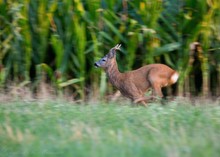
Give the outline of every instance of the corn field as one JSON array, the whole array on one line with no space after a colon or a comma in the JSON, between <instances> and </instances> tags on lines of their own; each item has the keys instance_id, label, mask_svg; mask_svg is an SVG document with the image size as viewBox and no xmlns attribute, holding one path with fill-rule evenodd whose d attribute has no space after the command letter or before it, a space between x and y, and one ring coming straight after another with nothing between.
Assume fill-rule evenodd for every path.
<instances>
[{"instance_id":1,"label":"corn field","mask_svg":"<svg viewBox=\"0 0 220 157\"><path fill-rule=\"evenodd\" d=\"M0 85L1 91L8 92L11 85L22 88L27 87L34 93L43 82L53 87L58 95L63 94L68 89L69 93L73 94L75 99L85 100L91 98L99 98L114 93L115 89L110 85L103 70L94 68L94 62L104 56L111 48L117 44L122 44L122 49L117 55L120 72L128 71L150 63L163 63L175 69L181 74L177 84L166 91L168 95L191 96L218 97L220 94L220 5L219 0L104 0L0 0Z\"/></svg>"}]
</instances>

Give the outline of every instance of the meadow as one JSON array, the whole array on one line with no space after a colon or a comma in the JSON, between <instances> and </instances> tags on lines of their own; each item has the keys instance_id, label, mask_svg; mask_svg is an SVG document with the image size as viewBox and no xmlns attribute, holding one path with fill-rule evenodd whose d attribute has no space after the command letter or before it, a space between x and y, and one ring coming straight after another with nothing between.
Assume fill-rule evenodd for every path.
<instances>
[{"instance_id":1,"label":"meadow","mask_svg":"<svg viewBox=\"0 0 220 157\"><path fill-rule=\"evenodd\" d=\"M32 101L16 100L18 101L0 102L0 157L40 157L44 156L48 157L52 156L99 157L110 157L114 156L123 157L137 157L141 156L160 157L217 157L220 153L220 107L218 102L204 101L198 101L193 104L187 100L176 100L163 105L159 103L150 103L148 107L135 106L127 102L90 102L82 104L60 100Z\"/></svg>"}]
</instances>

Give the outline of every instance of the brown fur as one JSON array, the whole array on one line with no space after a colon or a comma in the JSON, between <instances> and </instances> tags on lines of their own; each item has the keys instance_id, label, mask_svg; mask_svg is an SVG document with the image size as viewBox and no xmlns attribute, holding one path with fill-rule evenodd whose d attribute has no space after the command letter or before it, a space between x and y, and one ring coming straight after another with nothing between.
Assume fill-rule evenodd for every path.
<instances>
[{"instance_id":1,"label":"brown fur","mask_svg":"<svg viewBox=\"0 0 220 157\"><path fill-rule=\"evenodd\" d=\"M172 84L176 82L178 78L178 73L169 67L163 64L151 64L147 65L135 70L126 72L124 73L119 72L116 60L116 54L115 56L116 49L119 49L120 45L116 45L116 47L112 48L109 53L99 61L94 64L97 65L95 66L104 68L105 71L109 79L109 80L112 84L114 86L126 97L130 98L133 102L138 103L142 103L140 104L146 105L147 98L144 95L149 88L153 88L153 96L156 96L163 97L162 93L161 88ZM104 58L107 60L103 63L101 61Z\"/></svg>"}]
</instances>

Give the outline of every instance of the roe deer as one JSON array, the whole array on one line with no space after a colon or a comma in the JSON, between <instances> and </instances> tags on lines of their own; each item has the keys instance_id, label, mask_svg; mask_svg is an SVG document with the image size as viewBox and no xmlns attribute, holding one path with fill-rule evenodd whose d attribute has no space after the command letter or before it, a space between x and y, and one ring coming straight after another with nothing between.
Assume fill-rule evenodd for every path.
<instances>
[{"instance_id":1,"label":"roe deer","mask_svg":"<svg viewBox=\"0 0 220 157\"><path fill-rule=\"evenodd\" d=\"M154 97L155 96L163 97L162 93L161 88L175 83L178 79L179 75L176 71L167 66L163 64L152 64L146 65L138 69L131 71L130 71L123 73L119 72L116 60L116 50L119 50L121 45L120 46L119 44L114 47L110 49L109 53L102 58L94 64L96 68L97 67L100 67L104 69L107 74L108 77L113 86L115 86L124 96L129 98L135 103L140 103L146 106L147 99L144 95L146 91L150 88L154 89L152 93Z\"/></svg>"}]
</instances>

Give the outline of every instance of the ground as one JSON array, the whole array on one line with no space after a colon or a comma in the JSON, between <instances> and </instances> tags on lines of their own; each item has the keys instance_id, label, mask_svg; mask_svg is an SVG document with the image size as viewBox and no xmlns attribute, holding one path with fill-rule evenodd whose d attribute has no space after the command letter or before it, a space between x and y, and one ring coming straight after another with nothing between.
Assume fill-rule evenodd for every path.
<instances>
[{"instance_id":1,"label":"ground","mask_svg":"<svg viewBox=\"0 0 220 157\"><path fill-rule=\"evenodd\" d=\"M149 156L161 157L165 156L172 157L194 156L205 157L211 156L216 157L220 155L220 106L215 102L210 103L204 101L193 105L188 101L178 101L169 102L165 105L155 103L151 103L148 107L134 106L128 103L119 102L111 103L104 102L77 104L70 102L60 100L32 101L17 100L15 101L0 103L0 157L30 157L55 156L100 157L108 157L116 156L120 157Z\"/></svg>"}]
</instances>

